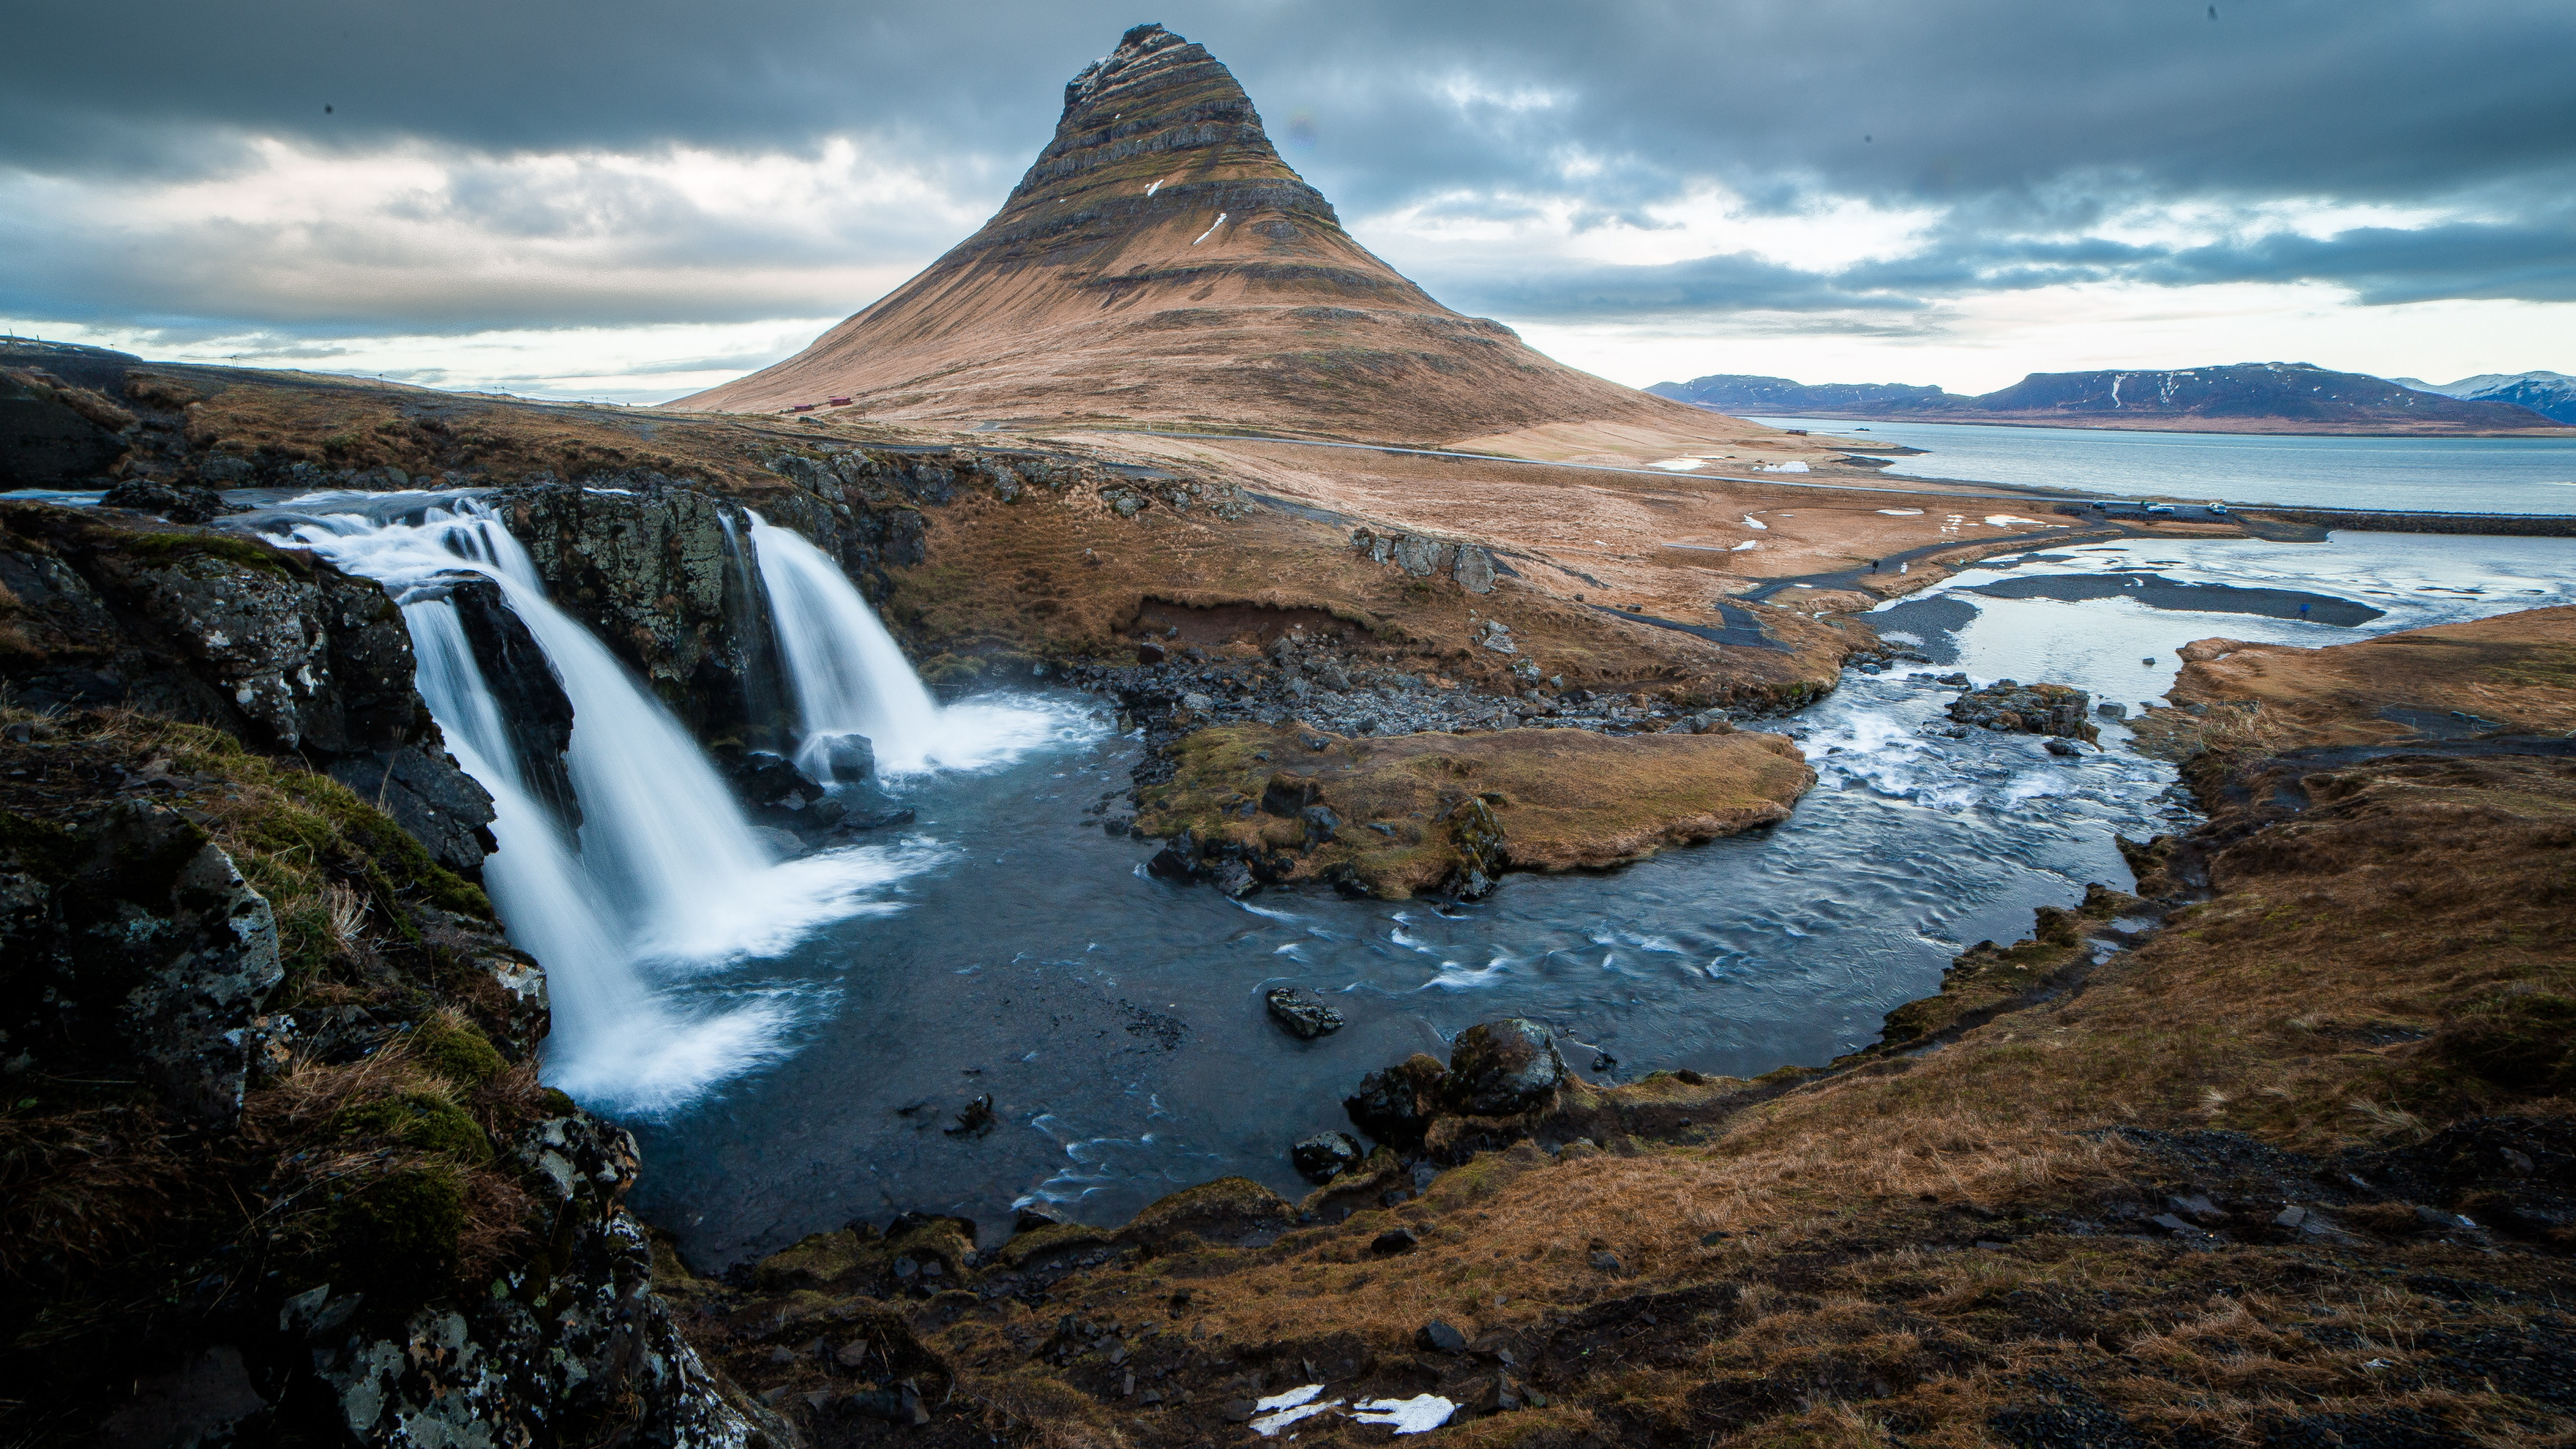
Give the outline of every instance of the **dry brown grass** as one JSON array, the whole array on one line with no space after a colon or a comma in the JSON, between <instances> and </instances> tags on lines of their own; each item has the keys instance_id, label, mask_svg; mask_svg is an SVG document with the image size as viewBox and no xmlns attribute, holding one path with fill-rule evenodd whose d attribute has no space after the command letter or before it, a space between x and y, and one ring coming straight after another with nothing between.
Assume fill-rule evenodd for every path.
<instances>
[{"instance_id":1,"label":"dry brown grass","mask_svg":"<svg viewBox=\"0 0 2576 1449\"><path fill-rule=\"evenodd\" d=\"M0 1111L0 1278L20 1278L114 1260L171 1212L193 1177L193 1165L172 1126L147 1107L116 1106L36 1115L20 1110Z\"/></svg>"},{"instance_id":2,"label":"dry brown grass","mask_svg":"<svg viewBox=\"0 0 2576 1449\"><path fill-rule=\"evenodd\" d=\"M1330 737L1293 725L1241 725L1199 730L1175 744L1175 778L1140 791L1139 834L1166 837L1188 827L1203 841L1229 840L1292 862L1286 880L1354 878L1386 898L1403 898L1446 881L1462 858L1446 821L1469 800L1482 800L1504 832L1512 867L1548 871L1604 867L1644 858L1666 847L1738 833L1779 821L1816 777L1794 744L1771 734L1609 736L1582 730L1519 729L1470 735L1418 734L1376 739ZM1258 808L1272 779L1311 781L1342 822L1335 839L1304 852L1304 825Z\"/></svg>"}]
</instances>

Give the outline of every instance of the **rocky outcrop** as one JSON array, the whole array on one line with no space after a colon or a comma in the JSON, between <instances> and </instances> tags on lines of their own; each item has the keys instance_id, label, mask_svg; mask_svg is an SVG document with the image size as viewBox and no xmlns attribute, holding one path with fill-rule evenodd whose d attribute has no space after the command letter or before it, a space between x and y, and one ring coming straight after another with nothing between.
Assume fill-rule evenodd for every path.
<instances>
[{"instance_id":1,"label":"rocky outcrop","mask_svg":"<svg viewBox=\"0 0 2576 1449\"><path fill-rule=\"evenodd\" d=\"M367 793L454 869L473 871L489 848L490 798L455 766L413 686L414 656L400 613L379 587L306 555L220 532L127 525L131 515L92 514L46 505L0 504L0 674L17 704L37 709L122 705L162 718L212 725L261 750L295 754Z\"/></svg>"},{"instance_id":2,"label":"rocky outcrop","mask_svg":"<svg viewBox=\"0 0 2576 1449\"><path fill-rule=\"evenodd\" d=\"M1500 568L1490 551L1478 545L1439 540L1405 532L1381 533L1365 527L1354 530L1351 541L1352 550L1374 563L1395 565L1416 578L1447 574L1470 594L1491 594Z\"/></svg>"},{"instance_id":3,"label":"rocky outcrop","mask_svg":"<svg viewBox=\"0 0 2576 1449\"><path fill-rule=\"evenodd\" d=\"M65 824L11 818L11 867L0 868L0 1010L7 1013L5 1070L13 1077L69 1074L97 1062L131 1062L174 1110L193 1120L227 1126L238 1120L251 1059L264 1043L263 1005L283 977L276 919L268 901L248 885L225 850L179 813L148 801L127 799Z\"/></svg>"},{"instance_id":4,"label":"rocky outcrop","mask_svg":"<svg viewBox=\"0 0 2576 1449\"><path fill-rule=\"evenodd\" d=\"M642 1228L618 1206L640 1166L633 1140L622 1130L575 1113L529 1125L513 1151L562 1249L502 1274L488 1295L424 1304L397 1319L360 1327L364 1296L320 1284L288 1299L277 1312L280 1347L309 1359L311 1379L331 1400L325 1414L361 1444L426 1448L475 1443L589 1443L602 1426L626 1423L634 1443L738 1449L756 1437L749 1417L729 1404L652 1290L652 1250Z\"/></svg>"},{"instance_id":5,"label":"rocky outcrop","mask_svg":"<svg viewBox=\"0 0 2576 1449\"><path fill-rule=\"evenodd\" d=\"M740 597L749 581L733 563L735 544L727 528L739 511L709 493L651 471L632 471L588 476L577 486L548 480L520 484L491 501L510 531L526 549L555 600L628 664L702 739L741 735L749 726L751 665L743 623L761 616L756 597Z\"/></svg>"},{"instance_id":6,"label":"rocky outcrop","mask_svg":"<svg viewBox=\"0 0 2576 1449\"><path fill-rule=\"evenodd\" d=\"M1456 1039L1444 1091L1445 1100L1458 1112L1482 1116L1506 1116L1525 1112L1544 1103L1567 1078L1566 1066L1549 1032L1541 1025L1519 1017L1471 1026Z\"/></svg>"},{"instance_id":7,"label":"rocky outcrop","mask_svg":"<svg viewBox=\"0 0 2576 1449\"><path fill-rule=\"evenodd\" d=\"M454 609L509 742L520 779L534 799L549 808L567 829L577 829L582 821L578 801L570 780L566 754L575 720L573 707L543 650L505 598L498 583L483 575L462 575L440 585Z\"/></svg>"},{"instance_id":8,"label":"rocky outcrop","mask_svg":"<svg viewBox=\"0 0 2576 1449\"><path fill-rule=\"evenodd\" d=\"M2007 678L1981 689L1971 690L1950 701L1948 716L1960 723L2002 732L2017 732L2092 742L2097 741L2099 729L2088 717L2091 696L2083 691L2055 684L2022 685Z\"/></svg>"},{"instance_id":9,"label":"rocky outcrop","mask_svg":"<svg viewBox=\"0 0 2576 1449\"><path fill-rule=\"evenodd\" d=\"M209 728L123 712L10 713L0 728L0 1061L13 1103L0 1135L10 1174L0 1216L0 1340L13 1380L46 1384L43 1400L0 1403L0 1435L68 1443L106 1419L116 1442L748 1445L754 1421L727 1401L651 1290L650 1245L620 1204L637 1171L632 1140L537 1083L534 1058L548 1025L542 972L504 941L485 898L348 787Z\"/></svg>"},{"instance_id":10,"label":"rocky outcrop","mask_svg":"<svg viewBox=\"0 0 2576 1449\"><path fill-rule=\"evenodd\" d=\"M111 475L129 450L135 415L95 391L68 382L39 365L0 366L0 490L76 485ZM47 359L29 354L9 361L33 365Z\"/></svg>"}]
</instances>

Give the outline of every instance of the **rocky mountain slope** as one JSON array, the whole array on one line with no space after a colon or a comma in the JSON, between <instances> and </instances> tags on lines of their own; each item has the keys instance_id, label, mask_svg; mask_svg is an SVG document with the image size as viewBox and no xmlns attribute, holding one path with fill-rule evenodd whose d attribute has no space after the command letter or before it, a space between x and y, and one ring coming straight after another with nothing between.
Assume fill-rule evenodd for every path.
<instances>
[{"instance_id":1,"label":"rocky mountain slope","mask_svg":"<svg viewBox=\"0 0 2576 1449\"><path fill-rule=\"evenodd\" d=\"M2558 428L2561 421L2499 394L2482 392L2474 399L2448 398L2366 375L2333 372L2302 363L2249 363L2171 371L2103 371L2030 375L2016 385L1974 397L1902 385L1802 385L1778 378L1718 375L1650 388L1650 392L1719 412L2206 431L2493 435Z\"/></svg>"},{"instance_id":2,"label":"rocky mountain slope","mask_svg":"<svg viewBox=\"0 0 2576 1449\"><path fill-rule=\"evenodd\" d=\"M2504 402L2522 406L2564 424L2576 425L2576 377L2550 371L2535 371L2516 374L2480 374L2445 384L2432 384L2411 378L2391 379L2403 387L2468 400Z\"/></svg>"},{"instance_id":3,"label":"rocky mountain slope","mask_svg":"<svg viewBox=\"0 0 2576 1449\"><path fill-rule=\"evenodd\" d=\"M994 218L932 266L784 362L673 404L690 410L769 411L842 399L871 418L1030 426L1114 421L1308 433L1391 441L1441 442L1572 420L1620 421L1692 430L1701 423L1662 401L1567 368L1528 348L1504 325L1450 312L1351 239L1329 203L1279 158L1241 86L1204 48L1147 24L1068 84L1058 130Z\"/></svg>"}]
</instances>

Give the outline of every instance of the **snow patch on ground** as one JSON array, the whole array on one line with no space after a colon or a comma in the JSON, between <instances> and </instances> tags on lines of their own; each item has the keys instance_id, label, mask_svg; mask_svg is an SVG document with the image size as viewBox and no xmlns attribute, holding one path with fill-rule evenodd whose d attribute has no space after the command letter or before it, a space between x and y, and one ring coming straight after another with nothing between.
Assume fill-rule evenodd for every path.
<instances>
[{"instance_id":1,"label":"snow patch on ground","mask_svg":"<svg viewBox=\"0 0 2576 1449\"><path fill-rule=\"evenodd\" d=\"M1384 1399L1364 1401L1355 1406L1354 1418L1361 1422L1392 1425L1395 1435L1424 1433L1445 1425L1454 1413L1456 1406L1453 1401L1434 1394L1423 1394L1407 1400Z\"/></svg>"}]
</instances>

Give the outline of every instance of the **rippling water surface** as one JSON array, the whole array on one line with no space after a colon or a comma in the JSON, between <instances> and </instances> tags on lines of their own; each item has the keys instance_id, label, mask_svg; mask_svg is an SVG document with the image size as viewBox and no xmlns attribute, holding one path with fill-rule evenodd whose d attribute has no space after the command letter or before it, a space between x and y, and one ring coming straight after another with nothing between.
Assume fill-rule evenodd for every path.
<instances>
[{"instance_id":1,"label":"rippling water surface","mask_svg":"<svg viewBox=\"0 0 2576 1449\"><path fill-rule=\"evenodd\" d=\"M853 922L702 989L800 999L808 1031L793 1055L670 1117L638 1124L649 1162L638 1205L707 1262L728 1262L853 1218L916 1208L964 1213L1000 1230L1014 1201L1037 1197L1110 1222L1177 1186L1237 1172L1298 1193L1284 1150L1295 1135L1344 1124L1338 1102L1362 1074L1497 1015L1526 1014L1554 1025L1586 1075L1624 1078L1671 1066L1742 1075L1822 1060L1873 1040L1886 1009L1934 990L1949 957L1975 941L2024 935L2034 906L2072 903L2087 881L2130 884L2110 837L2152 833L2188 819L2166 767L2119 748L2063 762L2026 737L1940 735L1948 692L1902 675L1850 675L1837 695L1789 721L1822 778L1782 826L1599 874L1509 877L1489 900L1454 909L1274 891L1239 904L1142 874L1150 843L1105 835L1085 811L1125 789L1138 747L1101 724L1068 726L1053 749L991 773L926 777L903 787L920 814L892 914ZM1886 612L1891 627L1978 678L2060 679L2133 704L2169 687L2177 646L2213 634L2316 644L2569 599L2576 541L2342 535L2325 545L2153 541L2051 554L1971 571ZM2108 570L2248 589L2292 584L2387 610L2358 630L2246 614L2152 610L2118 597L2076 603L1984 597L1973 590L2005 578ZM1267 1022L1260 993L1284 981L1325 993L1352 1023L1336 1036L1301 1044ZM989 1092L1001 1124L980 1138L948 1135L960 1108Z\"/></svg>"},{"instance_id":2,"label":"rippling water surface","mask_svg":"<svg viewBox=\"0 0 2576 1449\"><path fill-rule=\"evenodd\" d=\"M2089 493L2139 495L2332 508L2524 514L2576 514L2576 437L2495 438L2288 436L1779 417L1763 417L1760 423L1928 450L1924 456L1898 457L1887 471L1892 476L1978 480Z\"/></svg>"}]
</instances>

